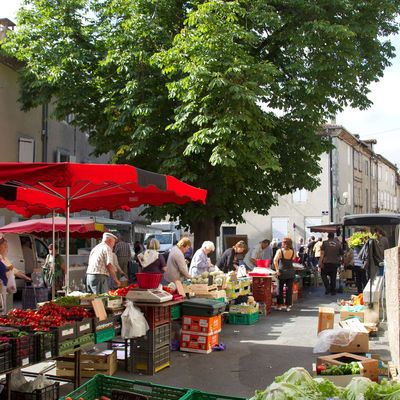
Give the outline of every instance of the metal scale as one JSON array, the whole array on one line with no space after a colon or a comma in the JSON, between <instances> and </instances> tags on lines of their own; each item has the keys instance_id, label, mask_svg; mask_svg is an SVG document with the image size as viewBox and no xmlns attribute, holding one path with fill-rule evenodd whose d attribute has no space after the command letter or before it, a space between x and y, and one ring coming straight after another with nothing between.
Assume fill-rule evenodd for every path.
<instances>
[{"instance_id":1,"label":"metal scale","mask_svg":"<svg viewBox=\"0 0 400 400\"><path fill-rule=\"evenodd\" d=\"M165 291L157 288L158 289L136 289L128 291L126 298L134 301L140 303L140 302L149 303L161 303L169 301L173 299L173 295Z\"/></svg>"}]
</instances>

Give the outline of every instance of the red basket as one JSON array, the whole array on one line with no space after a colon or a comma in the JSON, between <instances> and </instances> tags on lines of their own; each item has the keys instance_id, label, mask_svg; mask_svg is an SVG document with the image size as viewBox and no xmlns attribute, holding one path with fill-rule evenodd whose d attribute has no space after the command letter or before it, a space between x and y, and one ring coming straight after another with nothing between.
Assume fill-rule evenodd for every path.
<instances>
[{"instance_id":1,"label":"red basket","mask_svg":"<svg viewBox=\"0 0 400 400\"><path fill-rule=\"evenodd\" d=\"M162 274L150 273L136 273L137 282L139 287L139 288L146 289L154 289L158 287L160 283L163 276Z\"/></svg>"},{"instance_id":2,"label":"red basket","mask_svg":"<svg viewBox=\"0 0 400 400\"><path fill-rule=\"evenodd\" d=\"M256 266L259 267L265 268L269 268L271 260L269 259L265 260L257 259L256 262Z\"/></svg>"}]
</instances>

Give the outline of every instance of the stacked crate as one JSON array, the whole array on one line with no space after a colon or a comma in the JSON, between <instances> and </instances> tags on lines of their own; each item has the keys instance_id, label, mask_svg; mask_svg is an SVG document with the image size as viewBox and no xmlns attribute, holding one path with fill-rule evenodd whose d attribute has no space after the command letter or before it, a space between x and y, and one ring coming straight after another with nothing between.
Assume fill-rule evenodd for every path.
<instances>
[{"instance_id":1,"label":"stacked crate","mask_svg":"<svg viewBox=\"0 0 400 400\"><path fill-rule=\"evenodd\" d=\"M252 286L252 291L254 299L258 302L263 304L262 309L264 309L267 314L271 312L272 302L272 277L268 276L266 277L253 277Z\"/></svg>"},{"instance_id":2,"label":"stacked crate","mask_svg":"<svg viewBox=\"0 0 400 400\"><path fill-rule=\"evenodd\" d=\"M162 370L170 365L170 352L171 330L172 321L171 316L171 306L159 305L161 306L145 305L137 305L143 313L148 323L150 328L147 332L146 336L135 339L131 341L131 352L129 369L131 372L140 373L151 375Z\"/></svg>"},{"instance_id":3,"label":"stacked crate","mask_svg":"<svg viewBox=\"0 0 400 400\"><path fill-rule=\"evenodd\" d=\"M212 348L218 344L219 337L219 333L221 330L221 314L209 317L203 316L184 315L182 318L182 326L180 350L182 351L202 353L208 354L208 353L212 352Z\"/></svg>"}]
</instances>

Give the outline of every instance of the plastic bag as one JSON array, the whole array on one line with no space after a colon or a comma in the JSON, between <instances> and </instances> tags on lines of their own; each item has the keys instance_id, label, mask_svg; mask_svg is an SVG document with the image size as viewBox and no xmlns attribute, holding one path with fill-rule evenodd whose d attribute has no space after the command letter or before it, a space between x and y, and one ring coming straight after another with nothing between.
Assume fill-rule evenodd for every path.
<instances>
[{"instance_id":1,"label":"plastic bag","mask_svg":"<svg viewBox=\"0 0 400 400\"><path fill-rule=\"evenodd\" d=\"M7 280L8 278L7 287L7 293L9 293L13 294L17 292L16 285L15 277L14 272L13 270L10 270L6 272Z\"/></svg>"},{"instance_id":2,"label":"plastic bag","mask_svg":"<svg viewBox=\"0 0 400 400\"><path fill-rule=\"evenodd\" d=\"M125 310L121 316L122 321L121 338L128 339L138 337L145 336L147 331L149 330L149 326L143 314L139 308L135 307L131 301L127 301L127 305Z\"/></svg>"},{"instance_id":3,"label":"plastic bag","mask_svg":"<svg viewBox=\"0 0 400 400\"><path fill-rule=\"evenodd\" d=\"M11 372L10 387L11 391L20 391L21 387L27 383L27 381L20 369L18 369Z\"/></svg>"},{"instance_id":4,"label":"plastic bag","mask_svg":"<svg viewBox=\"0 0 400 400\"><path fill-rule=\"evenodd\" d=\"M323 353L329 351L331 345L343 346L344 347L349 345L357 336L358 332L340 328L338 329L328 329L321 331L318 335L318 340L314 348L313 353Z\"/></svg>"}]
</instances>

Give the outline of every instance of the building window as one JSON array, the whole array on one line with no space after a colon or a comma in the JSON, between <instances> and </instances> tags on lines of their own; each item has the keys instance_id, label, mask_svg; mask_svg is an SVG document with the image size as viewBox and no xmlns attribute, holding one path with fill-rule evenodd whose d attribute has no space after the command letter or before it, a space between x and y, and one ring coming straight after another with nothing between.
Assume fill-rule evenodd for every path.
<instances>
[{"instance_id":1,"label":"building window","mask_svg":"<svg viewBox=\"0 0 400 400\"><path fill-rule=\"evenodd\" d=\"M298 189L294 192L293 193L293 202L296 203L303 203L307 201L307 197L308 193L306 189Z\"/></svg>"},{"instance_id":2,"label":"building window","mask_svg":"<svg viewBox=\"0 0 400 400\"><path fill-rule=\"evenodd\" d=\"M354 149L353 150L353 168L356 169L358 168L359 157L359 153Z\"/></svg>"},{"instance_id":3,"label":"building window","mask_svg":"<svg viewBox=\"0 0 400 400\"><path fill-rule=\"evenodd\" d=\"M380 165L378 168L378 180L381 181L382 179L382 168Z\"/></svg>"},{"instance_id":4,"label":"building window","mask_svg":"<svg viewBox=\"0 0 400 400\"><path fill-rule=\"evenodd\" d=\"M369 164L368 160L365 160L365 175L368 176L369 176Z\"/></svg>"},{"instance_id":5,"label":"building window","mask_svg":"<svg viewBox=\"0 0 400 400\"><path fill-rule=\"evenodd\" d=\"M366 212L369 212L369 192L367 188L366 190L366 202L365 200L366 208Z\"/></svg>"}]
</instances>

